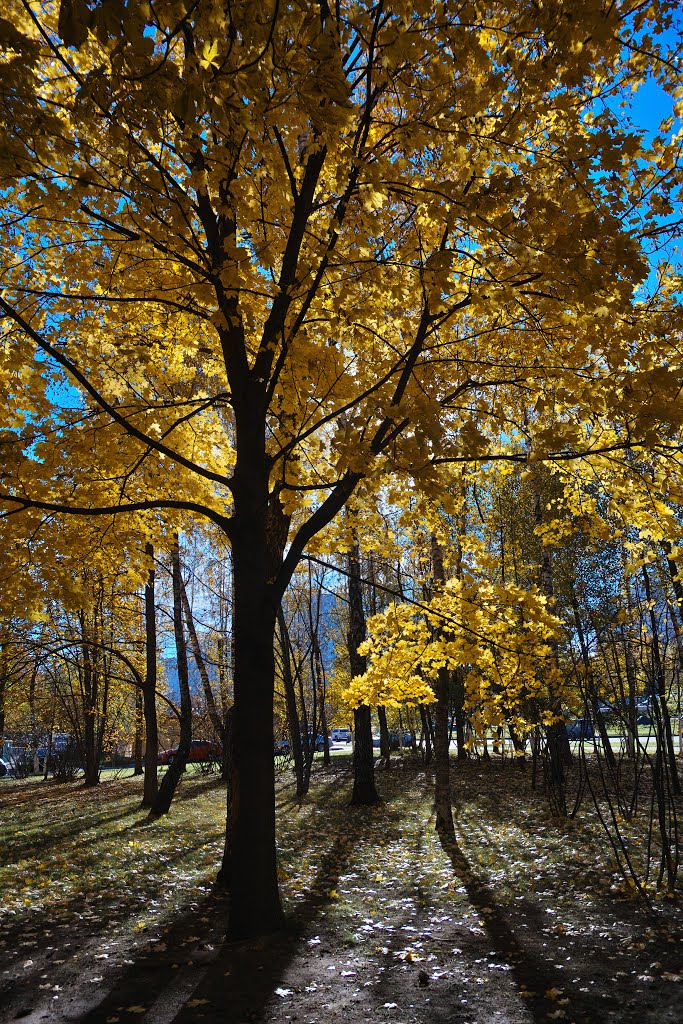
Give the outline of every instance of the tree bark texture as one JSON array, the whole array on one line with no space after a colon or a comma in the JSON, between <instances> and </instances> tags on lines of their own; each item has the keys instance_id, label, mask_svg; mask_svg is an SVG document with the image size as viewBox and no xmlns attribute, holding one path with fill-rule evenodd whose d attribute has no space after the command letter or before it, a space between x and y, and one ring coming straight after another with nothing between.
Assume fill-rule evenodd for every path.
<instances>
[{"instance_id":1,"label":"tree bark texture","mask_svg":"<svg viewBox=\"0 0 683 1024\"><path fill-rule=\"evenodd\" d=\"M302 748L291 658L290 639L283 608L280 604L277 615L282 661L282 673L287 714L290 750L294 765L297 798L301 799L307 791L307 780L304 774L304 761Z\"/></svg>"},{"instance_id":2,"label":"tree bark texture","mask_svg":"<svg viewBox=\"0 0 683 1024\"><path fill-rule=\"evenodd\" d=\"M182 602L185 618L185 622L192 652L201 680L206 706L215 736L223 750L225 745L225 725L216 705L207 668L202 652L195 626L193 614L182 577L180 581Z\"/></svg>"},{"instance_id":3,"label":"tree bark texture","mask_svg":"<svg viewBox=\"0 0 683 1024\"><path fill-rule=\"evenodd\" d=\"M351 804L357 805L371 805L380 801L374 782L374 759L372 741L371 711L369 706L365 705L354 710L354 753L353 758L354 780ZM366 670L366 658L358 653L358 648L366 638L366 629L360 573L360 555L358 543L355 542L348 556L348 573L349 627L347 641L351 676L363 675Z\"/></svg>"},{"instance_id":4,"label":"tree bark texture","mask_svg":"<svg viewBox=\"0 0 683 1024\"><path fill-rule=\"evenodd\" d=\"M380 754L383 760L388 764L390 760L390 740L387 719L386 708L382 705L378 705L377 710L380 732Z\"/></svg>"},{"instance_id":5,"label":"tree bark texture","mask_svg":"<svg viewBox=\"0 0 683 1024\"><path fill-rule=\"evenodd\" d=\"M668 765L673 793L677 795L681 794L681 786L677 768L675 750L666 696L666 688L664 667L662 662L656 614L653 605L649 574L645 565L643 568L643 578L646 597L648 603L652 640L651 638L653 688L652 701L658 726L657 743L665 745L668 756Z\"/></svg>"},{"instance_id":6,"label":"tree bark texture","mask_svg":"<svg viewBox=\"0 0 683 1024\"><path fill-rule=\"evenodd\" d=\"M450 775L449 726L450 682L450 671L445 667L439 670L434 688L436 696L434 752L435 758L435 785L434 802L436 818L436 829L440 836L454 837ZM433 574L435 586L443 587L445 579L442 551L436 536L432 535L431 544Z\"/></svg>"},{"instance_id":7,"label":"tree bark texture","mask_svg":"<svg viewBox=\"0 0 683 1024\"><path fill-rule=\"evenodd\" d=\"M563 816L567 814L565 768L571 761L571 750L560 703L552 687L548 686L548 693L550 710L557 720L546 729L548 752L548 775L547 779L550 801L556 812ZM541 542L539 573L540 590L551 602L554 598L554 587L551 558L547 547ZM539 526L543 523L541 489L537 471L533 470L531 477L534 500L535 524ZM559 653L557 641L550 641L555 666L559 665Z\"/></svg>"},{"instance_id":8,"label":"tree bark texture","mask_svg":"<svg viewBox=\"0 0 683 1024\"><path fill-rule=\"evenodd\" d=\"M181 591L182 586L179 545L176 537L171 553L172 567L173 613L174 635L177 660L177 670L180 695L180 734L177 752L163 777L156 797L150 809L149 819L153 820L169 812L176 789L186 765L191 746L192 710L189 682L187 651L184 633Z\"/></svg>"},{"instance_id":9,"label":"tree bark texture","mask_svg":"<svg viewBox=\"0 0 683 1024\"><path fill-rule=\"evenodd\" d=\"M144 602L145 610L145 630L146 670L143 691L143 708L145 732L144 777L142 807L151 807L156 799L158 788L158 772L157 768L158 746L158 730L156 700L157 678L157 635L156 624L154 550L151 542L146 542L145 552L150 560L150 567L145 588Z\"/></svg>"},{"instance_id":10,"label":"tree bark texture","mask_svg":"<svg viewBox=\"0 0 683 1024\"><path fill-rule=\"evenodd\" d=\"M284 921L278 888L275 833L275 781L273 711L275 672L274 645L277 614L284 587L277 582L290 524L282 509L277 492L269 493L270 464L266 455L265 390L257 375L239 367L233 389L237 456L232 485L234 511L226 527L232 548L234 592L233 611L234 686L231 801L227 826L229 841L222 872L230 894L228 935L237 940L278 930Z\"/></svg>"},{"instance_id":11,"label":"tree bark texture","mask_svg":"<svg viewBox=\"0 0 683 1024\"><path fill-rule=\"evenodd\" d=\"M142 694L140 690L136 688L135 695L135 731L133 752L134 762L134 776L139 776L143 774L143 715Z\"/></svg>"},{"instance_id":12,"label":"tree bark texture","mask_svg":"<svg viewBox=\"0 0 683 1024\"><path fill-rule=\"evenodd\" d=\"M570 601L572 608L580 646L585 679L585 698L590 708L593 719L597 725L605 758L611 768L617 768L616 759L610 742L604 717L599 710L597 692L584 631L578 602L574 588L570 582Z\"/></svg>"}]
</instances>

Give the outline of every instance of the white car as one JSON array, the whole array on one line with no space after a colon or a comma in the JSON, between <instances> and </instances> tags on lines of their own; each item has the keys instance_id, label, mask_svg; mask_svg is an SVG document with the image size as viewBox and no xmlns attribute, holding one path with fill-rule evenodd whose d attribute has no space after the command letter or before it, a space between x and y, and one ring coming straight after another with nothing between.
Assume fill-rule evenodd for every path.
<instances>
[{"instance_id":1,"label":"white car","mask_svg":"<svg viewBox=\"0 0 683 1024\"><path fill-rule=\"evenodd\" d=\"M331 739L336 742L341 742L346 743L351 742L352 738L351 731L347 728L333 728L331 731Z\"/></svg>"}]
</instances>

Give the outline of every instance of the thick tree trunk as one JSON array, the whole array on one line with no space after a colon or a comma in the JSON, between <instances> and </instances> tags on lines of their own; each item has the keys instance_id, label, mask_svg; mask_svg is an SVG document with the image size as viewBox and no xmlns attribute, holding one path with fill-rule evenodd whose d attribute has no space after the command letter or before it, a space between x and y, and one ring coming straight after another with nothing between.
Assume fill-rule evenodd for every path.
<instances>
[{"instance_id":1,"label":"thick tree trunk","mask_svg":"<svg viewBox=\"0 0 683 1024\"><path fill-rule=\"evenodd\" d=\"M179 547L177 537L172 548L173 620L177 662L177 670L180 695L180 734L177 752L163 777L156 797L150 809L148 820L154 820L168 812L176 789L186 765L191 745L192 709L189 682L187 651L184 634L181 589L181 572Z\"/></svg>"},{"instance_id":2,"label":"thick tree trunk","mask_svg":"<svg viewBox=\"0 0 683 1024\"><path fill-rule=\"evenodd\" d=\"M353 756L354 782L351 802L355 805L371 805L380 801L374 782L374 761L372 741L371 710L366 704L354 710L354 752ZM347 639L351 677L362 675L366 670L366 659L358 653L358 648L365 638L366 631L360 574L360 558L359 547L355 542L348 557L348 589L350 626Z\"/></svg>"},{"instance_id":3,"label":"thick tree trunk","mask_svg":"<svg viewBox=\"0 0 683 1024\"><path fill-rule=\"evenodd\" d=\"M290 525L276 494L269 495L270 464L266 455L265 394L262 381L240 365L234 390L234 400L237 461L235 466L232 490L235 511L225 526L232 546L233 590L234 702L232 716L232 779L226 831L226 846L220 880L228 887L230 902L228 935L235 940L266 934L281 928L284 922L277 880L275 817L275 779L273 714L275 674L274 642L277 614L283 592L276 584Z\"/></svg>"},{"instance_id":4,"label":"thick tree trunk","mask_svg":"<svg viewBox=\"0 0 683 1024\"><path fill-rule=\"evenodd\" d=\"M158 745L158 731L156 701L157 675L157 646L155 592L155 572L153 560L154 552L151 542L146 542L145 551L150 560L150 567L147 582L145 586L145 624L146 674L142 693L145 730L144 776L142 807L151 807L154 803L158 790L158 772L157 767Z\"/></svg>"},{"instance_id":5,"label":"thick tree trunk","mask_svg":"<svg viewBox=\"0 0 683 1024\"><path fill-rule=\"evenodd\" d=\"M274 641L277 607L268 580L264 535L254 536L248 525L244 523L244 533L240 530L233 543L234 583L234 647L235 659L231 820L228 824L229 846L222 873L230 893L229 936L235 939L270 933L283 925L283 917L277 880L275 834L275 798L273 712L274 676Z\"/></svg>"},{"instance_id":6,"label":"thick tree trunk","mask_svg":"<svg viewBox=\"0 0 683 1024\"><path fill-rule=\"evenodd\" d=\"M355 805L370 805L378 803L380 799L376 789L374 778L374 758L372 741L371 708L367 705L363 705L354 710L354 748L353 755L354 779L351 803Z\"/></svg>"}]
</instances>

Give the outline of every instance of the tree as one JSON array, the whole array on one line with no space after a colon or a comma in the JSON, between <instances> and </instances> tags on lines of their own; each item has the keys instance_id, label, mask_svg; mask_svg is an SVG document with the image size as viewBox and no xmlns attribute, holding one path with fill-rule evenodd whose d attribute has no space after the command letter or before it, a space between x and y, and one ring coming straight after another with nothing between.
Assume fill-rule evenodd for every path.
<instances>
[{"instance_id":1,"label":"tree","mask_svg":"<svg viewBox=\"0 0 683 1024\"><path fill-rule=\"evenodd\" d=\"M171 567L173 598L173 625L180 696L180 709L179 716L180 736L177 751L160 784L155 798L150 806L148 820L152 821L169 812L176 788L185 769L191 745L192 735L192 707L189 680L187 649L183 625L183 585L181 569L179 541L176 535L171 550Z\"/></svg>"},{"instance_id":2,"label":"tree","mask_svg":"<svg viewBox=\"0 0 683 1024\"><path fill-rule=\"evenodd\" d=\"M671 231L667 192L680 178L674 148L658 135L651 153L605 104L651 75L675 86L655 35L676 8L674 0L640 6L493 2L483 14L476 5L321 5L201 1L190 7L167 0L137 5L63 0L58 9L10 0L0 34L6 62L0 104L11 133L0 157L5 245L0 271L5 352L2 374L7 482L1 492L7 511L118 517L137 511L165 509L213 520L231 541L234 575L234 701L230 866L232 935L268 930L282 922L275 861L273 751L273 638L280 599L305 548L346 503L361 479L391 471L436 492L443 485L441 464L503 457L524 462L528 453L509 432L511 410L533 393L539 410L529 429L536 457L564 459L644 438L654 446L671 426L668 405L646 420L637 413L653 389L669 395L672 374L643 370L628 398L634 428L626 440L593 424L589 407L613 410L651 322L633 311L633 288L647 273L643 242ZM610 321L602 359L592 357L597 325Z\"/></svg>"},{"instance_id":3,"label":"tree","mask_svg":"<svg viewBox=\"0 0 683 1024\"><path fill-rule=\"evenodd\" d=\"M354 751L353 755L354 781L352 797L352 803L360 805L370 805L378 802L379 798L375 786L370 701L359 702L354 709ZM362 652L362 646L366 637L366 623L363 605L362 587L360 573L360 552L358 543L355 539L348 557L348 577L349 631L347 637L347 642L350 670L352 677L363 675L366 669L365 658Z\"/></svg>"}]
</instances>

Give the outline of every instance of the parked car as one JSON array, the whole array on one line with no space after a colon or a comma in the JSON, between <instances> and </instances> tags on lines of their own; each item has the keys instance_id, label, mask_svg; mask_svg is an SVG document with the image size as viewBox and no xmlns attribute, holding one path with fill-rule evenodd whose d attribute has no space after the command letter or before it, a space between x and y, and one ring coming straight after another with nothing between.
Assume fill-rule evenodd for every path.
<instances>
[{"instance_id":1,"label":"parked car","mask_svg":"<svg viewBox=\"0 0 683 1024\"><path fill-rule=\"evenodd\" d=\"M289 740L285 739L275 741L274 746L274 756L284 755L288 755L290 751L290 747Z\"/></svg>"},{"instance_id":2,"label":"parked car","mask_svg":"<svg viewBox=\"0 0 683 1024\"><path fill-rule=\"evenodd\" d=\"M351 742L352 738L351 730L347 728L333 728L331 731L331 739L336 742L342 742L346 743Z\"/></svg>"},{"instance_id":3,"label":"parked car","mask_svg":"<svg viewBox=\"0 0 683 1024\"><path fill-rule=\"evenodd\" d=\"M568 738L572 740L587 739L592 739L594 734L593 727L589 719L581 718L568 723L566 727Z\"/></svg>"},{"instance_id":4,"label":"parked car","mask_svg":"<svg viewBox=\"0 0 683 1024\"><path fill-rule=\"evenodd\" d=\"M315 736L311 733L308 733L308 739L309 749L312 748L317 752L325 751L325 738L323 735L319 734ZM304 738L302 735L302 747L304 744Z\"/></svg>"},{"instance_id":5,"label":"parked car","mask_svg":"<svg viewBox=\"0 0 683 1024\"><path fill-rule=\"evenodd\" d=\"M206 740L192 740L190 750L187 759L187 763L192 763L214 761L222 759L222 749L219 743ZM167 750L160 751L157 758L157 763L163 765L171 764L178 753L178 746Z\"/></svg>"},{"instance_id":6,"label":"parked car","mask_svg":"<svg viewBox=\"0 0 683 1024\"><path fill-rule=\"evenodd\" d=\"M395 732L389 732L389 747L392 752L398 750L402 747L410 747L412 744L412 738L409 732L402 734ZM373 747L378 748L381 746L381 737L378 735L373 735Z\"/></svg>"}]
</instances>

